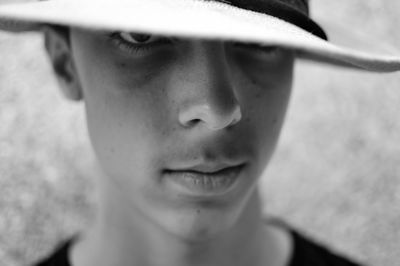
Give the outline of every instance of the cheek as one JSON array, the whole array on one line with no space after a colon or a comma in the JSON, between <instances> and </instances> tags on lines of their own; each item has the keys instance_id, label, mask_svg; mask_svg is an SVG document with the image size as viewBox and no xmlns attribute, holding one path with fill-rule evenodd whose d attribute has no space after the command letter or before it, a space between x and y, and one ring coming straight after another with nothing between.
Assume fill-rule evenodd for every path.
<instances>
[{"instance_id":1,"label":"cheek","mask_svg":"<svg viewBox=\"0 0 400 266\"><path fill-rule=\"evenodd\" d=\"M258 150L258 156L264 165L266 160L271 156L277 142L285 116L291 92L293 76L293 61L292 57L288 57L275 67L272 67L267 64L259 66L253 62L245 68L241 65L242 69L238 71L237 77L240 77L237 88L242 107L244 124L248 126L248 131L252 132L252 141Z\"/></svg>"},{"instance_id":2,"label":"cheek","mask_svg":"<svg viewBox=\"0 0 400 266\"><path fill-rule=\"evenodd\" d=\"M238 97L243 100L244 111L247 111L247 118L256 120L261 124L273 122L274 125L283 118L287 107L287 103L290 96L293 77L294 58L291 52L283 52L276 57L269 59L265 59L253 58L249 56L245 57L238 56L236 59L235 76L238 77L237 87Z\"/></svg>"},{"instance_id":3,"label":"cheek","mask_svg":"<svg viewBox=\"0 0 400 266\"><path fill-rule=\"evenodd\" d=\"M151 89L154 88L163 89L161 80L167 78L166 72L169 70L169 67L175 60L173 53L169 53L164 51L158 51L149 55L132 59L126 56L126 54L120 55L111 54L107 61L110 66L105 66L113 73L107 72L107 73L114 76L119 84L119 88L128 92L139 93L151 90L154 93L160 93ZM166 91L164 90L160 92L162 93ZM110 50L106 48L105 51Z\"/></svg>"},{"instance_id":4,"label":"cheek","mask_svg":"<svg viewBox=\"0 0 400 266\"><path fill-rule=\"evenodd\" d=\"M86 52L85 56L77 54L77 68L81 78L81 84L84 89L84 93L89 130L94 148L99 158L112 174L132 173L134 171L149 171L152 159L166 131L170 115L168 111L164 86L164 72L156 66L147 65L143 62L133 63L127 60L121 60L113 55L109 55L100 50L92 49L90 54ZM96 55L102 53L101 59Z\"/></svg>"},{"instance_id":5,"label":"cheek","mask_svg":"<svg viewBox=\"0 0 400 266\"><path fill-rule=\"evenodd\" d=\"M254 130L253 137L254 144L257 148L257 157L260 161L260 165L264 167L269 160L273 153L277 144L285 116L290 95L290 90L287 90L264 93L261 97L254 99L253 104L249 109L249 113L247 118L249 123Z\"/></svg>"}]
</instances>

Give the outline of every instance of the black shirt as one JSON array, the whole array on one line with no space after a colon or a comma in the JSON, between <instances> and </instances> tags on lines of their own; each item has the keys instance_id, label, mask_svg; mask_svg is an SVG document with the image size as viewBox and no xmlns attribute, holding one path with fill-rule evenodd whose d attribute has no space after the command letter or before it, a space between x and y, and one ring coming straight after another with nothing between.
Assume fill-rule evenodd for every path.
<instances>
[{"instance_id":1,"label":"black shirt","mask_svg":"<svg viewBox=\"0 0 400 266\"><path fill-rule=\"evenodd\" d=\"M292 256L288 266L362 266L353 262L342 256L340 256L330 251L326 248L310 240L293 230L291 230L294 246ZM74 240L70 239L59 246L54 253L34 266L70 266L68 259L68 252Z\"/></svg>"}]
</instances>

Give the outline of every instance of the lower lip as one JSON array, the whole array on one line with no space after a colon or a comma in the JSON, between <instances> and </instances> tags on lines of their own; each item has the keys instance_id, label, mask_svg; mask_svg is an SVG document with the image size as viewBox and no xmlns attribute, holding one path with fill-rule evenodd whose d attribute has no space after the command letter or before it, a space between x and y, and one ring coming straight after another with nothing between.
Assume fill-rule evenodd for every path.
<instances>
[{"instance_id":1,"label":"lower lip","mask_svg":"<svg viewBox=\"0 0 400 266\"><path fill-rule=\"evenodd\" d=\"M164 176L167 178L167 182L176 190L181 194L188 194L194 196L217 196L225 194L231 190L235 185L239 175L241 173L244 166L240 165L235 167L230 167L214 173L201 173L194 171L174 171L168 170L164 172Z\"/></svg>"}]
</instances>

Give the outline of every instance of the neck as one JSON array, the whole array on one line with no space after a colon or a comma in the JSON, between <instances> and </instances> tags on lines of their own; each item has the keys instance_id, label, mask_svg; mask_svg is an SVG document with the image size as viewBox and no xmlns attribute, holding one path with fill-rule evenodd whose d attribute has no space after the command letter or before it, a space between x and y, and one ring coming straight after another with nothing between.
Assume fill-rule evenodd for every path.
<instances>
[{"instance_id":1,"label":"neck","mask_svg":"<svg viewBox=\"0 0 400 266\"><path fill-rule=\"evenodd\" d=\"M143 266L181 266L194 265L221 266L228 265L232 266L257 265L276 265L272 258L276 257L276 248L273 235L268 231L262 218L259 194L255 189L248 201L237 221L231 228L210 239L193 242L173 235L150 221L131 207L124 204L122 199L118 199L118 193L106 193L102 194L103 203L96 223L73 249L72 262L74 266L87 266L92 265L103 266L107 265L124 266L138 265ZM271 264L266 264L266 261L271 261ZM110 198L104 195L111 195ZM107 189L111 189L109 184Z\"/></svg>"}]
</instances>

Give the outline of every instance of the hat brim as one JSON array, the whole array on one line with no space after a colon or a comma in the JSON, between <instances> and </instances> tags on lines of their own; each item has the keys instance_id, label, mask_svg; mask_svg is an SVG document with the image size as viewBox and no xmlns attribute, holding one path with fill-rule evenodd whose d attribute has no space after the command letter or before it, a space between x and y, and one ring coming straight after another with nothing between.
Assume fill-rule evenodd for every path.
<instances>
[{"instance_id":1,"label":"hat brim","mask_svg":"<svg viewBox=\"0 0 400 266\"><path fill-rule=\"evenodd\" d=\"M326 63L377 72L390 72L400 70L400 56L386 55L357 50L332 44L290 23L270 15L246 10L215 1L181 0L170 1L148 0L119 0L107 1L103 0L91 1L67 0L59 0L55 1L44 1L5 5L0 6L0 29L16 32L38 30L47 24L65 25L90 29L147 32L162 35L195 38L237 41L244 42L253 42L268 45L280 46L295 50L299 57Z\"/></svg>"}]
</instances>

